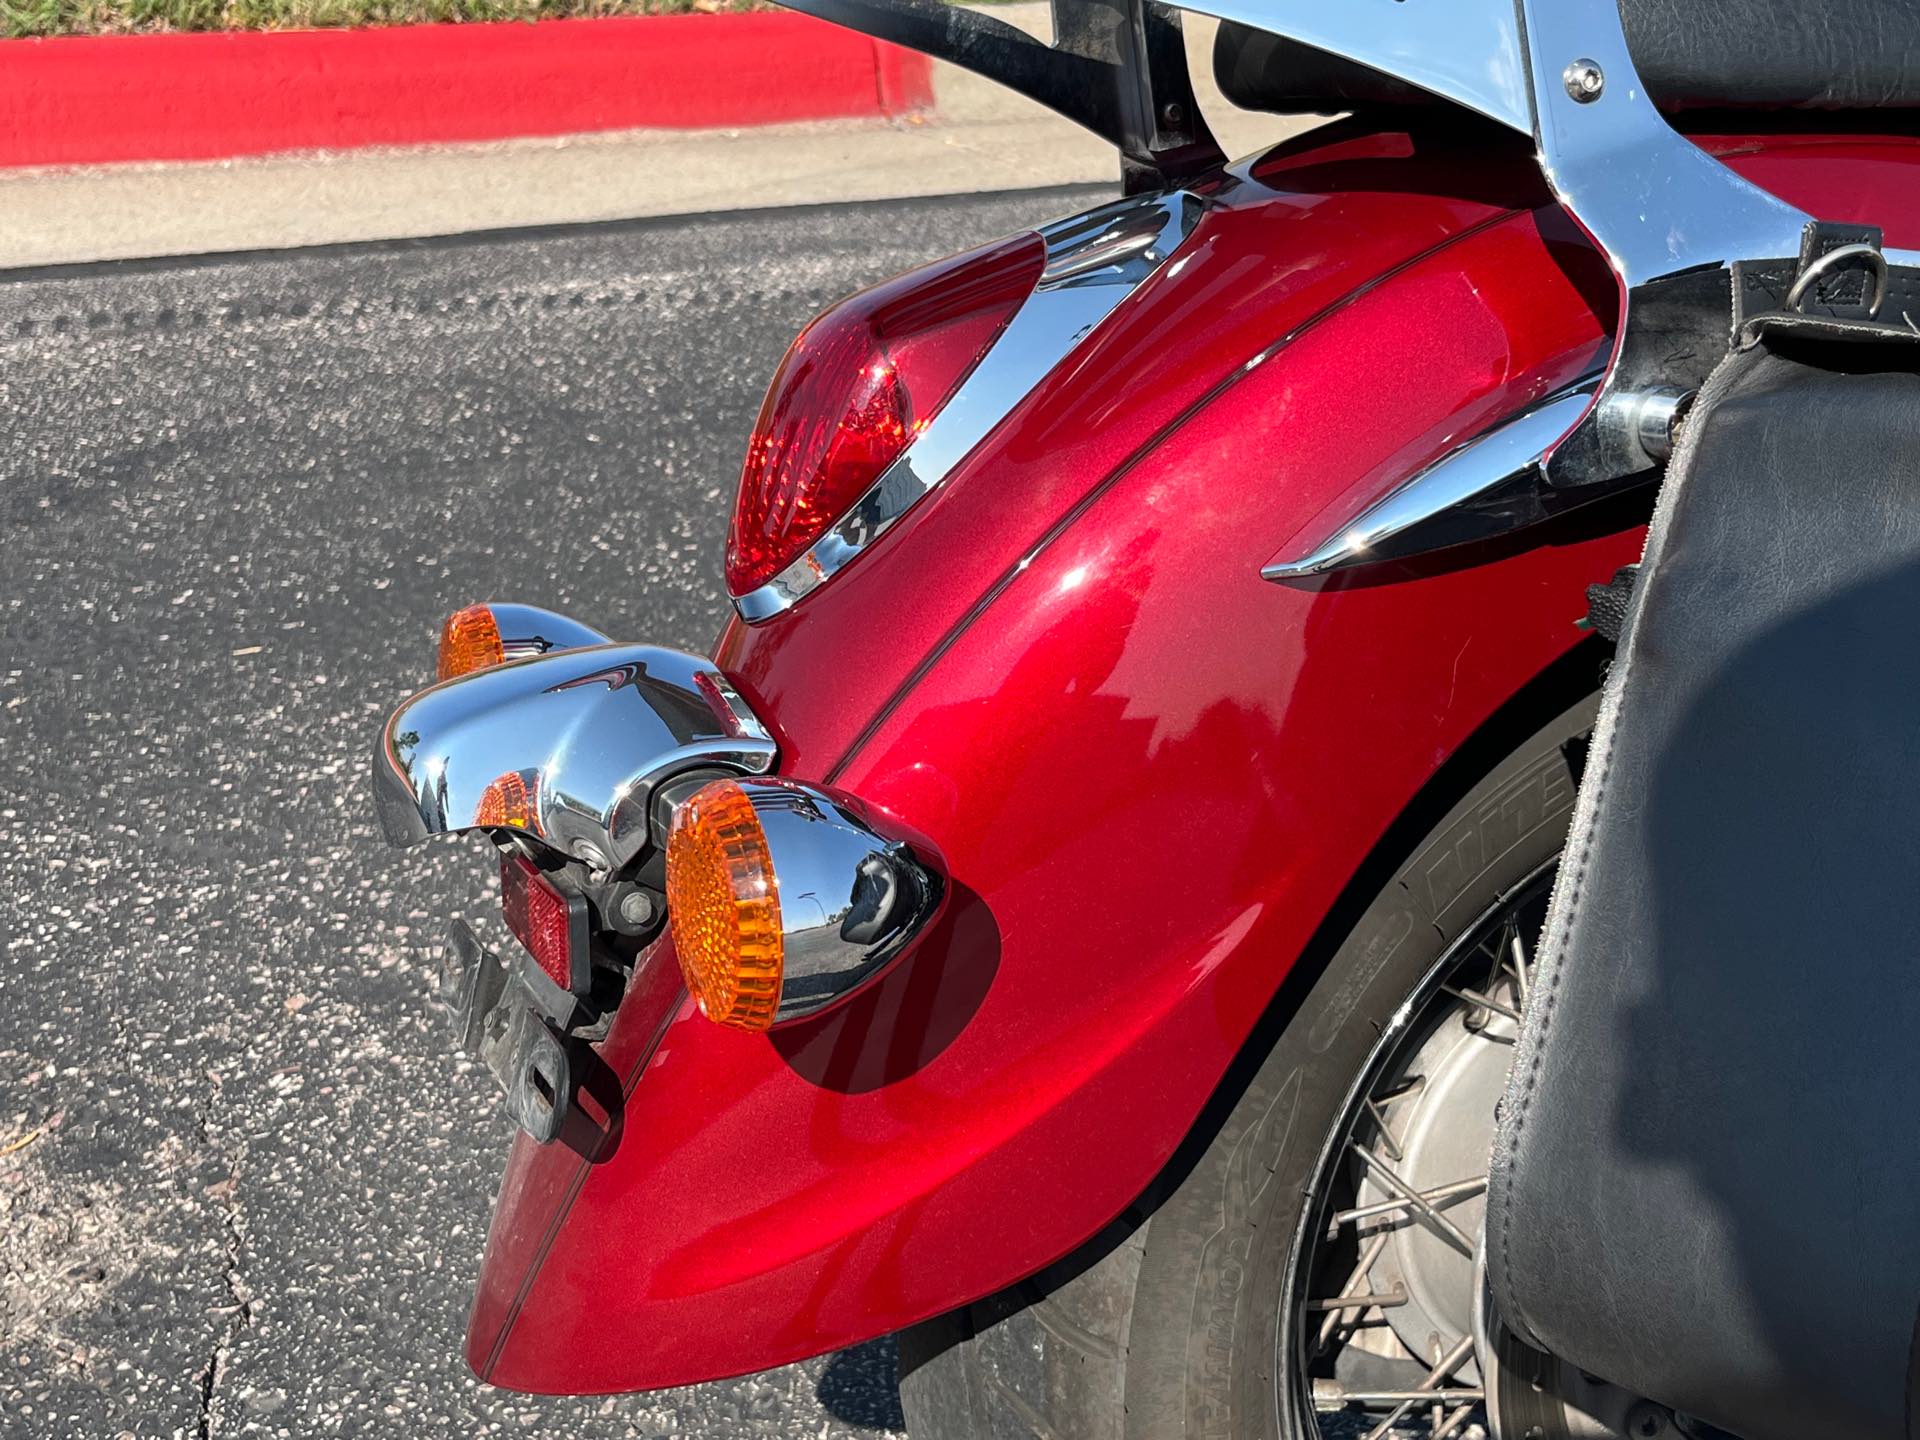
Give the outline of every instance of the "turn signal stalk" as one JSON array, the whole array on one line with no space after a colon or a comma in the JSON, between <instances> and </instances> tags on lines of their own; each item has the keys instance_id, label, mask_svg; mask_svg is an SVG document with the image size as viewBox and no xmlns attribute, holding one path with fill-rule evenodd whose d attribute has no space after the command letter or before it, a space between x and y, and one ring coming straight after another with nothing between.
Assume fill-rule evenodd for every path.
<instances>
[{"instance_id":1,"label":"turn signal stalk","mask_svg":"<svg viewBox=\"0 0 1920 1440\"><path fill-rule=\"evenodd\" d=\"M704 786L674 809L666 860L669 926L688 989L710 1020L755 1031L816 1012L867 984L901 951L938 906L940 878L903 842L882 837L846 800L792 781L719 779Z\"/></svg>"}]
</instances>

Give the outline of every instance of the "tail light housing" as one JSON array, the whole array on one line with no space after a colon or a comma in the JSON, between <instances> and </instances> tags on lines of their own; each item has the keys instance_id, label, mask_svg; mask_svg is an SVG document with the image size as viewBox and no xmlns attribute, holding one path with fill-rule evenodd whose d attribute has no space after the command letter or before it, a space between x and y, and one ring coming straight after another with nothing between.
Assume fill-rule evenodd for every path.
<instances>
[{"instance_id":1,"label":"tail light housing","mask_svg":"<svg viewBox=\"0 0 1920 1440\"><path fill-rule=\"evenodd\" d=\"M947 402L1037 285L1046 257L1045 243L1031 232L898 277L843 301L811 322L793 343L775 373L750 440L727 544L725 571L730 593L740 597L775 578L817 541L890 466Z\"/></svg>"}]
</instances>

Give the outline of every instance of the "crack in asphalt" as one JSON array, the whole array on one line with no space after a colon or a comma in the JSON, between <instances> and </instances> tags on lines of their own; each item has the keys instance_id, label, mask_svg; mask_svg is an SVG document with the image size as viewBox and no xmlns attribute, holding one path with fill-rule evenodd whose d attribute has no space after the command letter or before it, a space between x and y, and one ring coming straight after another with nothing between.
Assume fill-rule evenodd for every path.
<instances>
[{"instance_id":1,"label":"crack in asphalt","mask_svg":"<svg viewBox=\"0 0 1920 1440\"><path fill-rule=\"evenodd\" d=\"M221 1277L230 1303L215 1307L215 1313L225 1314L225 1321L214 1333L212 1348L200 1373L199 1406L195 1430L196 1440L212 1440L216 1395L237 1335L253 1323L253 1298L243 1278L245 1237L242 1229L239 1190L245 1147L241 1145L225 1149L227 1176L207 1191L217 1200L224 1256ZM224 1085L217 1072L209 1071L206 1097L196 1114L199 1144L207 1151L219 1153L224 1149L215 1140L214 1112L224 1096Z\"/></svg>"}]
</instances>

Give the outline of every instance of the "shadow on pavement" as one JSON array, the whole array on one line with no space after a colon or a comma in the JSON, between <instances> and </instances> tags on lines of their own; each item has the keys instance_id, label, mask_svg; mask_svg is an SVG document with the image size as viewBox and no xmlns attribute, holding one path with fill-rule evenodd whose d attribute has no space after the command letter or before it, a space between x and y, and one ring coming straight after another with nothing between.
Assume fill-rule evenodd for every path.
<instances>
[{"instance_id":1,"label":"shadow on pavement","mask_svg":"<svg viewBox=\"0 0 1920 1440\"><path fill-rule=\"evenodd\" d=\"M841 1352L832 1357L817 1385L816 1397L826 1412L851 1425L900 1432L906 1428L900 1401L897 1374L898 1355L896 1341L890 1335Z\"/></svg>"}]
</instances>

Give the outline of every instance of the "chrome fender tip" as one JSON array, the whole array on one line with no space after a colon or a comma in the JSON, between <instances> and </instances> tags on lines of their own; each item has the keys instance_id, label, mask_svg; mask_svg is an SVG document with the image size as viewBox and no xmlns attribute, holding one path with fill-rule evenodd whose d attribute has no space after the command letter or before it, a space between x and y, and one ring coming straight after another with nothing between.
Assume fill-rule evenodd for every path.
<instances>
[{"instance_id":1,"label":"chrome fender tip","mask_svg":"<svg viewBox=\"0 0 1920 1440\"><path fill-rule=\"evenodd\" d=\"M394 712L377 738L371 769L376 810L388 842L405 849L435 835L479 829L513 829L599 869L618 869L650 845L649 807L660 783L686 770L707 768L747 775L767 774L778 757L773 739L717 667L702 657L653 645L603 644L506 662L440 683L411 697Z\"/></svg>"}]
</instances>

